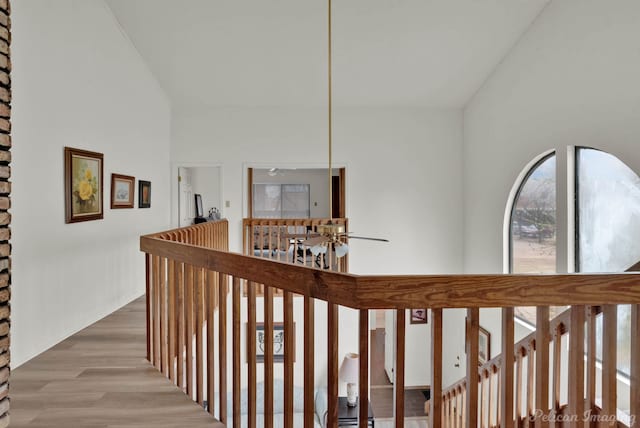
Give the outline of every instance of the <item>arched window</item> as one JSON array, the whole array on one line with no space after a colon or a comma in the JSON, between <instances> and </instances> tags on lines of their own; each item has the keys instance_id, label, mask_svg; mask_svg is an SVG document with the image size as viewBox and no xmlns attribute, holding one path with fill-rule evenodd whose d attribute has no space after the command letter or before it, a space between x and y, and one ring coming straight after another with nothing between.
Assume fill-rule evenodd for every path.
<instances>
[{"instance_id":1,"label":"arched window","mask_svg":"<svg viewBox=\"0 0 640 428\"><path fill-rule=\"evenodd\" d=\"M551 153L540 160L529 170L519 188L512 206L510 228L510 271L514 273L552 273L556 271L556 158L555 153Z\"/></svg>"}]
</instances>

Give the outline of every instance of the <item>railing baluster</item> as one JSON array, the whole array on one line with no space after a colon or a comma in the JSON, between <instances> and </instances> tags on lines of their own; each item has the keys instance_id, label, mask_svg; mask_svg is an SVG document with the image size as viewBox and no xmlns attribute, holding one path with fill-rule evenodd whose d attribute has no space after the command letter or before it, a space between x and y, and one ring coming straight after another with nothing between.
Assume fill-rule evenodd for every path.
<instances>
[{"instance_id":1,"label":"railing baluster","mask_svg":"<svg viewBox=\"0 0 640 428\"><path fill-rule=\"evenodd\" d=\"M190 398L194 399L193 370L193 356L194 326L194 269L192 265L185 265L185 299L186 329L185 341L186 353L186 383L187 393Z\"/></svg>"},{"instance_id":2,"label":"railing baluster","mask_svg":"<svg viewBox=\"0 0 640 428\"><path fill-rule=\"evenodd\" d=\"M630 331L632 332L631 336L630 353L631 358L630 365L630 372L631 384L630 389L630 413L633 417L631 428L635 428L640 427L640 421L637 419L640 418L640 305L631 305L631 320Z\"/></svg>"},{"instance_id":3,"label":"railing baluster","mask_svg":"<svg viewBox=\"0 0 640 428\"><path fill-rule=\"evenodd\" d=\"M528 427L532 425L534 413L535 387L534 383L535 383L534 373L535 367L535 358L536 348L535 339L530 342L528 346L527 365L527 425Z\"/></svg>"},{"instance_id":4,"label":"railing baluster","mask_svg":"<svg viewBox=\"0 0 640 428\"><path fill-rule=\"evenodd\" d=\"M227 407L227 301L228 279L227 275L219 273L219 311L218 333L219 343L218 347L219 351L219 401L219 420L224 424L228 422Z\"/></svg>"},{"instance_id":5,"label":"railing baluster","mask_svg":"<svg viewBox=\"0 0 640 428\"><path fill-rule=\"evenodd\" d=\"M558 324L554 329L552 338L553 342L553 357L552 364L553 362L552 399L552 407L551 409L553 414L558 414L560 410L560 392L562 376L561 371L561 345L562 339L561 324ZM555 426L557 424L553 423L551 424Z\"/></svg>"},{"instance_id":6,"label":"railing baluster","mask_svg":"<svg viewBox=\"0 0 640 428\"><path fill-rule=\"evenodd\" d=\"M315 361L315 320L315 299L304 295L304 367L304 424L305 428L314 428L314 403Z\"/></svg>"},{"instance_id":7,"label":"railing baluster","mask_svg":"<svg viewBox=\"0 0 640 428\"><path fill-rule=\"evenodd\" d=\"M241 347L240 338L240 333L241 323L240 316L241 304L240 300L241 290L241 285L239 277L233 277L232 298L232 387L232 396L233 428L240 428L241 424L241 415L240 411L241 407L241 358L240 351Z\"/></svg>"},{"instance_id":8,"label":"railing baluster","mask_svg":"<svg viewBox=\"0 0 640 428\"><path fill-rule=\"evenodd\" d=\"M585 403L584 396L584 358L585 352L584 341L585 306L572 306L570 310L571 314L569 329L569 366L568 395L569 415L575 415L580 421L584 413L584 407ZM570 424L573 427L584 426L584 423L578 422Z\"/></svg>"},{"instance_id":9,"label":"railing baluster","mask_svg":"<svg viewBox=\"0 0 640 428\"><path fill-rule=\"evenodd\" d=\"M196 342L196 383L196 400L198 404L203 405L204 399L203 397L204 393L203 389L204 371L203 362L204 364L203 351L203 328L204 324L203 317L204 313L203 298L204 272L202 268L197 268L195 271L195 294L196 326L195 332Z\"/></svg>"},{"instance_id":10,"label":"railing baluster","mask_svg":"<svg viewBox=\"0 0 640 428\"><path fill-rule=\"evenodd\" d=\"M176 264L175 260L169 260L168 263L168 358L168 370L169 378L174 384L176 381L175 373L176 341L176 319L175 315L176 309L176 279L175 268Z\"/></svg>"},{"instance_id":11,"label":"railing baluster","mask_svg":"<svg viewBox=\"0 0 640 428\"><path fill-rule=\"evenodd\" d=\"M168 344L167 329L168 325L167 320L167 298L166 275L166 259L161 256L159 270L160 276L159 280L160 288L160 354L160 371L166 376L168 376Z\"/></svg>"},{"instance_id":12,"label":"railing baluster","mask_svg":"<svg viewBox=\"0 0 640 428\"><path fill-rule=\"evenodd\" d=\"M616 367L617 363L617 305L603 305L602 352L603 352L602 363L602 414L607 418L617 417L617 371Z\"/></svg>"},{"instance_id":13,"label":"railing baluster","mask_svg":"<svg viewBox=\"0 0 640 428\"><path fill-rule=\"evenodd\" d=\"M467 338L466 348L467 354L466 377L467 388L466 407L465 411L467 418L467 428L477 427L478 423L478 378L479 336L479 308L469 308L467 311L467 320L466 324Z\"/></svg>"},{"instance_id":14,"label":"railing baluster","mask_svg":"<svg viewBox=\"0 0 640 428\"><path fill-rule=\"evenodd\" d=\"M153 337L152 325L153 319L153 310L152 303L151 282L152 271L151 262L151 256L149 253L145 253L145 282L146 292L145 296L146 310L146 339L147 343L146 354L146 359L151 363L153 363L152 357L153 347L152 349Z\"/></svg>"},{"instance_id":15,"label":"railing baluster","mask_svg":"<svg viewBox=\"0 0 640 428\"><path fill-rule=\"evenodd\" d=\"M216 276L214 271L207 270L206 274L205 295L207 318L207 405L207 410L213 416L215 405L214 401L215 393L215 360L214 311L217 299L216 294L217 289L216 284Z\"/></svg>"},{"instance_id":16,"label":"railing baluster","mask_svg":"<svg viewBox=\"0 0 640 428\"><path fill-rule=\"evenodd\" d=\"M273 388L274 384L273 337L274 322L273 313L273 297L274 291L272 287L264 285L264 335L265 339L264 346L264 375L265 379L264 386L265 390L264 394L265 422L265 428L273 428L274 419L274 392Z\"/></svg>"},{"instance_id":17,"label":"railing baluster","mask_svg":"<svg viewBox=\"0 0 640 428\"><path fill-rule=\"evenodd\" d=\"M177 383L178 387L185 391L186 391L184 368L185 361L184 356L185 351L186 335L185 310L185 295L184 272L184 264L180 263L177 266L177 312L176 316L177 330L177 359L176 363Z\"/></svg>"},{"instance_id":18,"label":"railing baluster","mask_svg":"<svg viewBox=\"0 0 640 428\"><path fill-rule=\"evenodd\" d=\"M369 337L370 333L369 326L369 311L366 309L359 311L359 397L359 428L368 428L369 388Z\"/></svg>"},{"instance_id":19,"label":"railing baluster","mask_svg":"<svg viewBox=\"0 0 640 428\"><path fill-rule=\"evenodd\" d=\"M502 358L500 384L500 408L501 410L499 420L501 422L500 426L508 428L513 427L514 419L514 415L513 411L514 405L514 343L515 339L514 332L514 310L512 307L502 308L502 347L501 352Z\"/></svg>"},{"instance_id":20,"label":"railing baluster","mask_svg":"<svg viewBox=\"0 0 640 428\"><path fill-rule=\"evenodd\" d=\"M328 401L327 428L337 428L338 416L338 305L329 302L327 306L328 316L327 315L328 335Z\"/></svg>"},{"instance_id":21,"label":"railing baluster","mask_svg":"<svg viewBox=\"0 0 640 428\"><path fill-rule=\"evenodd\" d=\"M395 368L394 376L396 381L394 383L395 399L394 405L395 409L395 428L404 428L404 396L405 374L405 337L406 327L405 322L406 310L401 309L396 311L396 345Z\"/></svg>"},{"instance_id":22,"label":"railing baluster","mask_svg":"<svg viewBox=\"0 0 640 428\"><path fill-rule=\"evenodd\" d=\"M586 326L587 330L587 367L586 374L587 378L586 383L586 400L587 410L591 414L595 414L596 406L595 398L596 398L596 322L597 307L593 306L587 306L587 322ZM589 425L590 427L595 425L592 421Z\"/></svg>"},{"instance_id":23,"label":"railing baluster","mask_svg":"<svg viewBox=\"0 0 640 428\"><path fill-rule=\"evenodd\" d=\"M295 331L295 326L293 316L293 295L290 291L285 291L283 301L285 349L284 350L284 428L293 428L293 413L294 373L295 347L294 349Z\"/></svg>"},{"instance_id":24,"label":"railing baluster","mask_svg":"<svg viewBox=\"0 0 640 428\"><path fill-rule=\"evenodd\" d=\"M256 428L256 394L257 375L256 358L256 284L252 282L247 281L248 293L247 303L248 311L247 340L247 355L248 393L248 428Z\"/></svg>"},{"instance_id":25,"label":"railing baluster","mask_svg":"<svg viewBox=\"0 0 640 428\"><path fill-rule=\"evenodd\" d=\"M441 416L442 412L442 353L443 349L442 326L442 309L431 309L431 316L431 379L430 404L429 419L430 417L429 427L436 427L441 426L442 422Z\"/></svg>"},{"instance_id":26,"label":"railing baluster","mask_svg":"<svg viewBox=\"0 0 640 428\"><path fill-rule=\"evenodd\" d=\"M550 340L549 307L537 307L536 314L536 371L535 380L536 384L535 403L537 409L545 416L549 414L549 344ZM548 418L540 417L536 419L535 427L548 427Z\"/></svg>"},{"instance_id":27,"label":"railing baluster","mask_svg":"<svg viewBox=\"0 0 640 428\"><path fill-rule=\"evenodd\" d=\"M516 354L515 373L516 384L515 387L515 416L516 426L520 426L520 422L523 418L522 406L523 386L523 369L522 371L523 357L522 348L519 348Z\"/></svg>"}]
</instances>

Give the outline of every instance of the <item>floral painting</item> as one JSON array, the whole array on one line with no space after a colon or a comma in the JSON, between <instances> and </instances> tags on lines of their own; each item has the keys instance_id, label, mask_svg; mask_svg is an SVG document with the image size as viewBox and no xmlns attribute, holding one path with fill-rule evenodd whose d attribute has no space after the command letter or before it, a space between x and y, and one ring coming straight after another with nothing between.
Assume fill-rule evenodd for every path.
<instances>
[{"instance_id":1,"label":"floral painting","mask_svg":"<svg viewBox=\"0 0 640 428\"><path fill-rule=\"evenodd\" d=\"M103 219L103 154L65 147L65 175L66 223Z\"/></svg>"},{"instance_id":2,"label":"floral painting","mask_svg":"<svg viewBox=\"0 0 640 428\"><path fill-rule=\"evenodd\" d=\"M135 177L113 173L111 177L111 209L124 208L134 208L134 191Z\"/></svg>"}]
</instances>

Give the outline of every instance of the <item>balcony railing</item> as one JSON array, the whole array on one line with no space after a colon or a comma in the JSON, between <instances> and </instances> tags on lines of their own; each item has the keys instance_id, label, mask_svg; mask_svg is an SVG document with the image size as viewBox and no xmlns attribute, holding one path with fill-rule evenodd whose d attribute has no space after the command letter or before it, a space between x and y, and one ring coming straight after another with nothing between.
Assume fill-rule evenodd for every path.
<instances>
[{"instance_id":1,"label":"balcony railing","mask_svg":"<svg viewBox=\"0 0 640 428\"><path fill-rule=\"evenodd\" d=\"M296 322L303 330L304 389L304 428L314 427L315 362L319 354L327 357L328 427L338 427L338 337L341 330L350 326L339 325L339 306L358 310L360 427L367 426L369 375L369 309L396 310L395 404L395 427L404 427L405 315L407 308L427 308L431 310L431 374L430 427L453 426L519 426L528 415L536 427L554 424L553 414L558 408L556 389L562 375L567 378L569 400L561 414L578 416L573 426L577 426L587 409L605 417L617 416L616 381L616 305L632 304L632 332L639 332L640 277L635 274L511 275L399 275L377 276L355 275L227 252L227 222L222 220L141 238L141 250L147 253L147 284L149 360L192 398L202 404L223 423L241 426L242 371L246 370L246 419L249 427L256 427L258 407L265 427L273 427L274 401L282 400L285 427L303 426L294 423L294 295L301 296L303 309ZM443 393L443 312L451 308L466 308L466 381ZM515 364L498 364L494 359L478 370L480 308L502 308L502 358ZM586 315L601 305L604 319L601 386L602 400L597 410L592 399L595 377L588 371L595 334ZM284 348L282 369L284 389L282 397L274 396L274 290L281 290ZM535 358L531 358L531 342L514 343L513 306L537 306L538 329L535 335ZM635 333L631 336L630 415L640 415L640 340ZM257 404L257 368L256 327L258 311L264 314L264 400ZM557 370L556 351L550 356L554 336L566 330L573 337L585 337L585 322L587 340L569 341L569 373ZM315 346L315 306L318 301L327 302L326 346ZM548 322L548 306L572 306L563 322ZM522 390L522 371L524 357L535 376ZM525 416L516 404L525 398L530 403ZM242 323L246 323L246 353L242 353L241 332L245 331ZM491 387L481 386L480 378L493 378ZM257 290L263 290L262 307L257 308ZM462 419L452 417L454 409L464 415ZM247 287L246 301L242 297L243 284ZM231 402L227 413L228 389Z\"/></svg>"}]
</instances>

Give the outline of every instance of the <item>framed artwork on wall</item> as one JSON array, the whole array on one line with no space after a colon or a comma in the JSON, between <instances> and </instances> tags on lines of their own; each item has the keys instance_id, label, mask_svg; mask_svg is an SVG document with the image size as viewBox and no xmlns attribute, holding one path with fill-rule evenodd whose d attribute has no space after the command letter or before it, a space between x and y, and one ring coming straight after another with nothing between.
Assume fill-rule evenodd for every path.
<instances>
[{"instance_id":1,"label":"framed artwork on wall","mask_svg":"<svg viewBox=\"0 0 640 428\"><path fill-rule=\"evenodd\" d=\"M285 349L284 342L284 324L276 322L273 329L273 358L274 362L284 362ZM256 325L256 361L260 363L264 362L265 350L265 332L264 323L258 322ZM295 362L295 322L294 325L293 361Z\"/></svg>"},{"instance_id":2,"label":"framed artwork on wall","mask_svg":"<svg viewBox=\"0 0 640 428\"><path fill-rule=\"evenodd\" d=\"M491 336L489 332L485 329L479 326L479 340L478 365L480 366L486 363L491 357L490 348L490 344Z\"/></svg>"},{"instance_id":3,"label":"framed artwork on wall","mask_svg":"<svg viewBox=\"0 0 640 428\"><path fill-rule=\"evenodd\" d=\"M138 191L139 199L138 208L150 208L151 204L151 182L147 181L139 180L139 189Z\"/></svg>"},{"instance_id":4,"label":"framed artwork on wall","mask_svg":"<svg viewBox=\"0 0 640 428\"><path fill-rule=\"evenodd\" d=\"M125 175L112 173L111 178L111 209L126 208L134 208L134 197L135 179L134 177Z\"/></svg>"},{"instance_id":5,"label":"framed artwork on wall","mask_svg":"<svg viewBox=\"0 0 640 428\"><path fill-rule=\"evenodd\" d=\"M70 223L103 219L103 154L69 147L65 147L64 151L65 165L65 223Z\"/></svg>"},{"instance_id":6,"label":"framed artwork on wall","mask_svg":"<svg viewBox=\"0 0 640 428\"><path fill-rule=\"evenodd\" d=\"M411 309L410 312L410 324L427 324L428 322L428 313L427 309Z\"/></svg>"}]
</instances>

